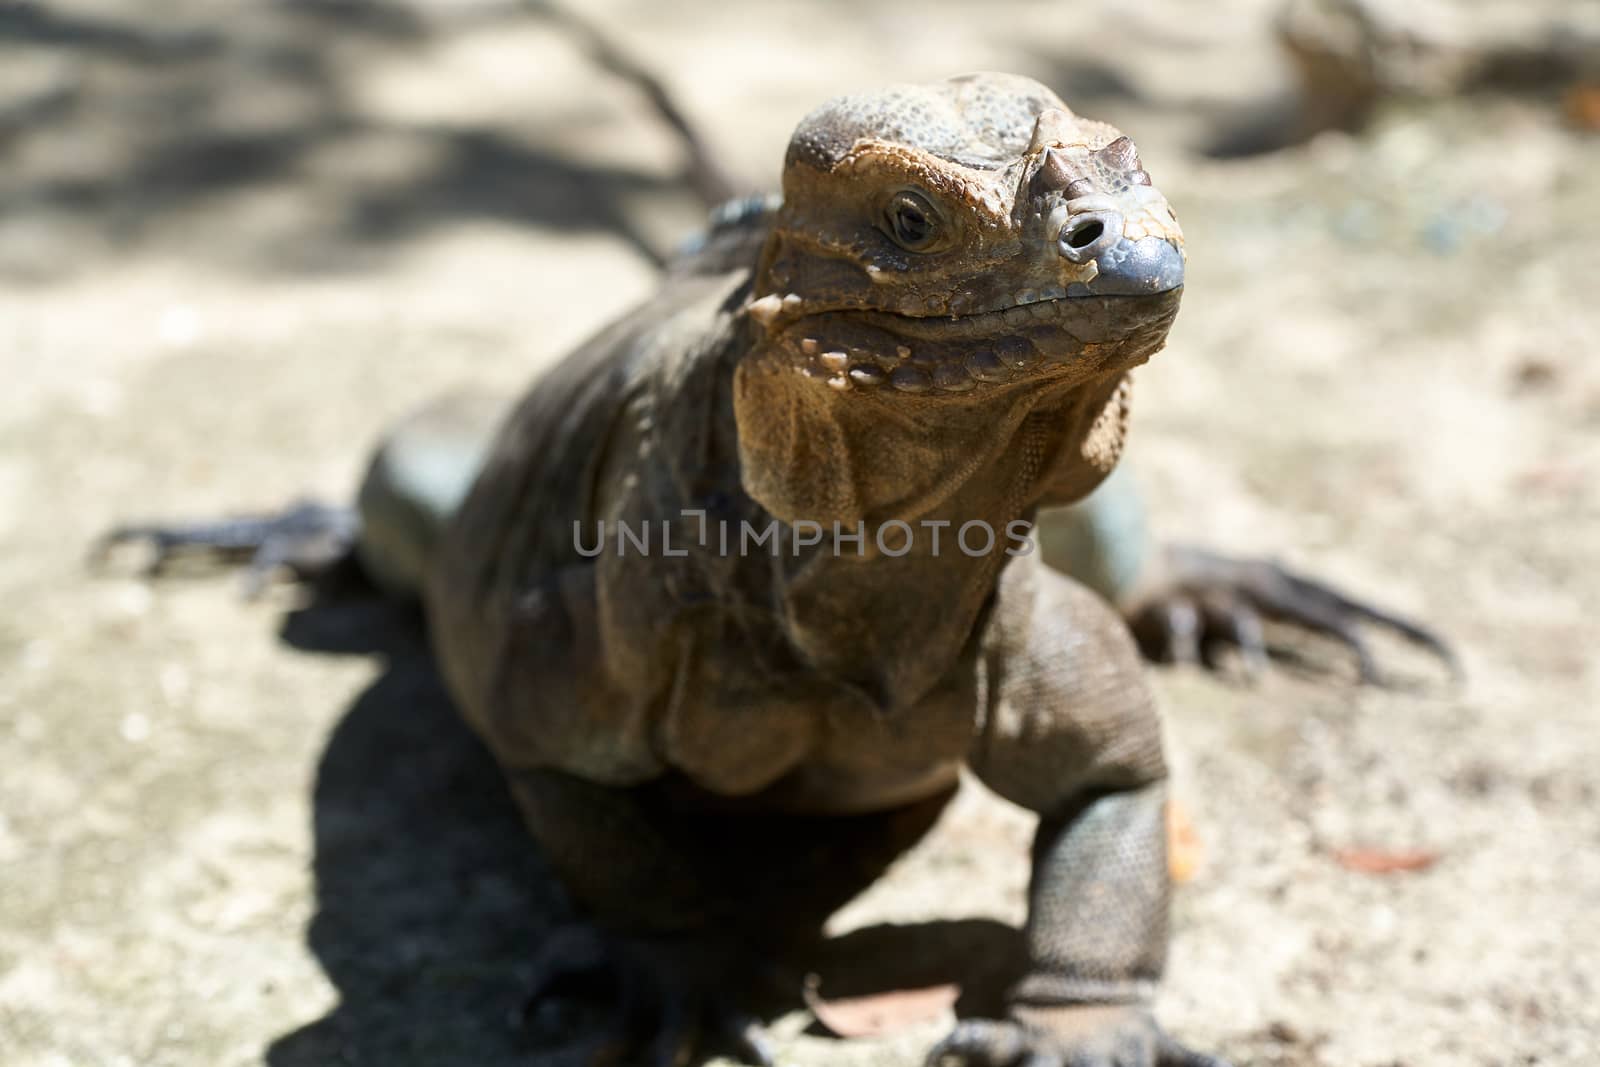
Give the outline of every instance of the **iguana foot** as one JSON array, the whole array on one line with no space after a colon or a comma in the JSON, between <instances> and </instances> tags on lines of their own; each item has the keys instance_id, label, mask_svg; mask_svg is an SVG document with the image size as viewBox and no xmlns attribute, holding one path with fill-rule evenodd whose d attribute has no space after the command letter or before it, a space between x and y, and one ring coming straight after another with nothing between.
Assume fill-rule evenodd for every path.
<instances>
[{"instance_id":1,"label":"iguana foot","mask_svg":"<svg viewBox=\"0 0 1600 1067\"><path fill-rule=\"evenodd\" d=\"M537 1043L562 1045L561 1058L590 1067L613 1064L643 1067L670 1067L697 1062L720 1050L757 1067L772 1067L773 1057L757 1018L730 1005L733 993L749 986L736 950L701 939L621 938L585 924L558 928L541 946L532 987L521 1018ZM598 1023L598 1034L571 1036L584 1025L573 1019L574 1009L585 1014L597 1010L606 1017ZM540 1054L557 1055L546 1046Z\"/></svg>"},{"instance_id":2,"label":"iguana foot","mask_svg":"<svg viewBox=\"0 0 1600 1067\"><path fill-rule=\"evenodd\" d=\"M931 1051L926 1061L927 1067L1229 1067L1222 1059L1186 1049L1164 1032L1145 1009L1127 1005L1078 1005L1057 1007L1014 1009L1012 1018L1004 1020L973 1019L960 1022L954 1031Z\"/></svg>"},{"instance_id":3,"label":"iguana foot","mask_svg":"<svg viewBox=\"0 0 1600 1067\"><path fill-rule=\"evenodd\" d=\"M273 573L285 567L304 579L316 578L349 555L359 534L358 516L353 508L327 505L307 500L294 503L278 514L239 516L209 522L130 524L114 527L97 542L92 557L102 559L119 544L148 541L153 551L145 572L152 577L160 573L174 560L183 556L208 556L230 562L245 562L244 581L246 596L258 596Z\"/></svg>"},{"instance_id":4,"label":"iguana foot","mask_svg":"<svg viewBox=\"0 0 1600 1067\"><path fill-rule=\"evenodd\" d=\"M1323 583L1288 570L1269 560L1233 558L1190 546L1168 546L1163 563L1163 581L1143 597L1128 616L1135 635L1147 658L1164 662L1201 662L1214 667L1219 647L1236 647L1251 674L1264 669L1270 659L1262 621L1281 621L1339 640L1355 655L1362 682L1377 685L1384 678L1359 626L1367 622L1387 629L1435 654L1455 676L1460 666L1448 644L1420 623L1356 600Z\"/></svg>"}]
</instances>

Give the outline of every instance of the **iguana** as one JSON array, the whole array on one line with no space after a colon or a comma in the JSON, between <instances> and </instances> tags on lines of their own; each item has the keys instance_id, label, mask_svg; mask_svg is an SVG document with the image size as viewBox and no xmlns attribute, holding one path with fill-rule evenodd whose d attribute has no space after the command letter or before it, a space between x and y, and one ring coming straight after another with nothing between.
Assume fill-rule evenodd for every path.
<instances>
[{"instance_id":1,"label":"iguana","mask_svg":"<svg viewBox=\"0 0 1600 1067\"><path fill-rule=\"evenodd\" d=\"M189 527L124 527L112 539L152 536L163 553L194 543L253 553L257 567L328 559L351 545L379 585L423 598L436 653L460 709L500 762L531 831L589 920L552 936L536 962L535 1003L578 990L616 1001L618 1012L591 1062L674 1063L725 1036L747 1060L765 1061L765 1045L729 996L790 917L752 906L752 884L808 880L812 852L795 846L790 873L745 863L729 843L755 836L786 845L801 826L868 827L953 788L963 765L999 794L1037 813L1024 969L1002 1017L964 1021L928 1055L930 1064L1218 1065L1166 1035L1149 1008L1165 953L1168 893L1161 730L1126 623L1102 597L1028 550L1028 522L1047 513L1076 533L1047 537L1074 571L1112 597L1140 597L1169 645L1193 647L1204 615L1259 655L1257 606L1341 636L1372 668L1353 623L1376 618L1427 644L1431 634L1269 566L1183 550L1166 553L1162 580L1137 572L1147 556L1120 494L1078 511L1042 510L1095 498L1123 451L1133 369L1162 348L1183 292L1184 254L1180 226L1126 135L1074 114L1047 87L1024 77L985 73L837 98L805 117L788 144L781 199L731 209L649 299L544 373L507 415L465 401L442 404L400 426L379 448L355 512L309 504L273 518Z\"/></svg>"}]
</instances>

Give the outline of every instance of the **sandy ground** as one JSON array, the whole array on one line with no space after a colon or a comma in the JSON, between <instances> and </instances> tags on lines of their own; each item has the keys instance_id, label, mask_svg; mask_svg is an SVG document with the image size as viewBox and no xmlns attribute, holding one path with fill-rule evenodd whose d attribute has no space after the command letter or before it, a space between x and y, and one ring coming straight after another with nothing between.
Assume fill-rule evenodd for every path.
<instances>
[{"instance_id":1,"label":"sandy ground","mask_svg":"<svg viewBox=\"0 0 1600 1067\"><path fill-rule=\"evenodd\" d=\"M469 381L514 386L651 286L650 259L695 225L670 139L544 20L458 5L422 21L355 2L326 9L254 6L224 17L166 3L129 22L110 4L0 12L0 929L0 1061L9 1065L490 1064L530 1062L506 1024L536 942L562 906L488 762L437 691L414 619L367 600L306 607L290 589L248 605L229 576L190 576L152 587L123 570L91 577L83 553L94 533L123 517L204 515L350 490L378 427L436 390ZM1252 687L1192 670L1157 671L1183 796L1204 848L1198 875L1180 890L1164 1016L1177 1032L1244 1065L1588 1065L1600 1058L1600 480L1599 144L1571 132L1549 100L1478 98L1388 110L1370 130L1251 160L1213 161L1195 151L1225 114L1287 84L1259 4L1053 7L1018 4L752 5L737 12L608 0L599 15L656 64L751 183L770 181L790 127L809 107L842 88L991 67L1032 74L1133 133L1190 235L1190 285L1170 349L1141 375L1135 458L1166 532L1243 551L1273 553L1438 623L1461 648L1468 680L1457 687L1410 650L1384 645L1397 688L1355 688L1336 649L1315 649L1331 669L1283 671ZM1027 818L973 792L877 887L838 918L838 929L964 917L927 930L957 956L992 950L1021 915ZM803 1011L776 1022L785 1064L913 1064L949 1019L849 1045L815 1035ZM1376 877L1335 862L1346 848L1437 852L1429 870Z\"/></svg>"}]
</instances>

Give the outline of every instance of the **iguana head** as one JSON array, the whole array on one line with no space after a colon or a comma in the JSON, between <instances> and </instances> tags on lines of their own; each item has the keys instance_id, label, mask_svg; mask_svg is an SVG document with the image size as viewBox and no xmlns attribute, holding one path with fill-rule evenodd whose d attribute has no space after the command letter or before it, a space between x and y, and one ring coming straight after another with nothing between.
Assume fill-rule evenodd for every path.
<instances>
[{"instance_id":1,"label":"iguana head","mask_svg":"<svg viewBox=\"0 0 1600 1067\"><path fill-rule=\"evenodd\" d=\"M758 340L739 371L735 393L746 487L777 515L910 515L948 496L981 453L1004 448L1034 411L1051 412L1052 440L1027 446L1044 454L1066 496L1085 494L1112 467L1122 446L1128 370L1161 348L1177 309L1184 273L1183 237L1173 213L1144 170L1132 141L1107 124L1078 118L1043 84L1013 75L979 74L835 99L805 117L792 137L785 164L783 202L759 260L746 310Z\"/></svg>"},{"instance_id":2,"label":"iguana head","mask_svg":"<svg viewBox=\"0 0 1600 1067\"><path fill-rule=\"evenodd\" d=\"M924 86L900 86L831 101L804 118L790 142L784 174L784 203L760 262L750 312L774 336L792 344L795 370L835 389L877 389L922 396L952 396L1091 375L1140 363L1161 346L1176 308L1183 278L1182 235L1171 209L1145 173L1133 143L1109 125L1077 117L1045 86L1021 76L980 73Z\"/></svg>"}]
</instances>

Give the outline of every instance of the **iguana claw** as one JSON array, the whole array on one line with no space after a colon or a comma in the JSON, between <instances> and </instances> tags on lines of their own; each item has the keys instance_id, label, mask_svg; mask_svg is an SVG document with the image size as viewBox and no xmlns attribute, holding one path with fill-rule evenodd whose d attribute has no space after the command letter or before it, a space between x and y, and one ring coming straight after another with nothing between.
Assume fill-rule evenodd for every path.
<instances>
[{"instance_id":1,"label":"iguana claw","mask_svg":"<svg viewBox=\"0 0 1600 1067\"><path fill-rule=\"evenodd\" d=\"M1334 638L1346 646L1355 657L1362 683L1381 684L1385 678L1359 626L1365 622L1387 629L1437 656L1456 678L1462 673L1450 645L1423 625L1352 598L1325 583L1297 574L1270 560L1232 558L1190 546L1168 546L1164 562L1164 581L1143 597L1128 617L1145 656L1168 662L1205 662L1212 667L1218 647L1236 647L1249 673L1258 673L1267 665L1269 653L1264 634L1263 620L1283 622Z\"/></svg>"},{"instance_id":2,"label":"iguana claw","mask_svg":"<svg viewBox=\"0 0 1600 1067\"><path fill-rule=\"evenodd\" d=\"M1045 1009L1063 1019L1060 1026L1009 1019L965 1019L929 1053L924 1067L1230 1067L1223 1059L1187 1049L1162 1030L1148 1013L1128 1006L1082 1006Z\"/></svg>"},{"instance_id":3,"label":"iguana claw","mask_svg":"<svg viewBox=\"0 0 1600 1067\"><path fill-rule=\"evenodd\" d=\"M667 1067L696 1062L711 1051L724 1051L755 1067L773 1067L773 1056L758 1019L726 1002L735 954L697 940L619 938L587 924L559 927L541 946L530 993L519 1018L545 1055L590 1067L614 1064ZM597 1007L608 1016L590 1035L571 1036L574 1025L563 1010L574 1006ZM563 1046L559 1054L548 1047L552 1044Z\"/></svg>"}]
</instances>

